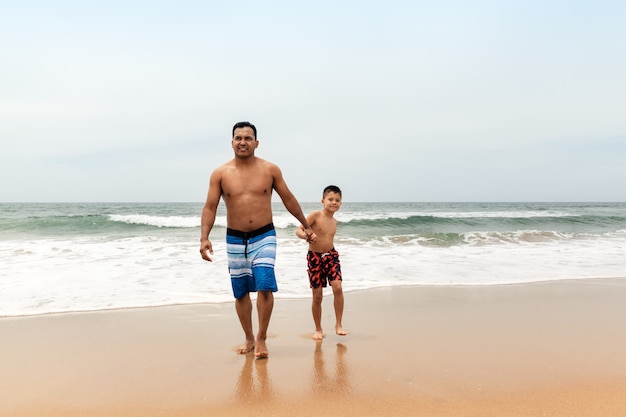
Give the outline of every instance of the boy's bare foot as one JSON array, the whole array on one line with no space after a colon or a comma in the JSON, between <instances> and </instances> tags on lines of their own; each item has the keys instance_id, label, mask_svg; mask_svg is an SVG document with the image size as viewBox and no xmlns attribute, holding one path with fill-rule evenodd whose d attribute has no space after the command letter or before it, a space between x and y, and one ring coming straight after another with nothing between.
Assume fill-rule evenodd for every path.
<instances>
[{"instance_id":1,"label":"boy's bare foot","mask_svg":"<svg viewBox=\"0 0 626 417\"><path fill-rule=\"evenodd\" d=\"M315 332L312 338L315 340L322 340L323 338L323 332L320 330Z\"/></svg>"},{"instance_id":2,"label":"boy's bare foot","mask_svg":"<svg viewBox=\"0 0 626 417\"><path fill-rule=\"evenodd\" d=\"M255 357L258 359L263 359L268 358L269 355L268 352L266 344L264 340L259 340L256 345L255 352Z\"/></svg>"},{"instance_id":3,"label":"boy's bare foot","mask_svg":"<svg viewBox=\"0 0 626 417\"><path fill-rule=\"evenodd\" d=\"M240 354L246 354L255 350L255 343L250 341L246 341L246 343L245 343L238 348L237 351Z\"/></svg>"},{"instance_id":4,"label":"boy's bare foot","mask_svg":"<svg viewBox=\"0 0 626 417\"><path fill-rule=\"evenodd\" d=\"M347 334L347 332L343 330L342 326L336 326L336 334L342 336L348 335Z\"/></svg>"}]
</instances>

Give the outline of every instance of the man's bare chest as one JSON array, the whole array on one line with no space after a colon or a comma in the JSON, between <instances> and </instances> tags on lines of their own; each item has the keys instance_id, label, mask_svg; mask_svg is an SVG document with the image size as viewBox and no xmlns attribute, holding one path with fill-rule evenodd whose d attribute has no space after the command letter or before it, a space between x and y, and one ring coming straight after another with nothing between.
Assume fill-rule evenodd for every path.
<instances>
[{"instance_id":1,"label":"man's bare chest","mask_svg":"<svg viewBox=\"0 0 626 417\"><path fill-rule=\"evenodd\" d=\"M237 173L222 179L222 193L232 196L243 195L266 195L271 193L273 186L273 181L271 176L248 173Z\"/></svg>"}]
</instances>

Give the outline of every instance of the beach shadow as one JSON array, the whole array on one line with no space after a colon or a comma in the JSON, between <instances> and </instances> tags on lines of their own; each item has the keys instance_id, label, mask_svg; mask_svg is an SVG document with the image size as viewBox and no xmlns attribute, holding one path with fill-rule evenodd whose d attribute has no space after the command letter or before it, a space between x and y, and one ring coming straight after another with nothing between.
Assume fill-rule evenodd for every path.
<instances>
[{"instance_id":1,"label":"beach shadow","mask_svg":"<svg viewBox=\"0 0 626 417\"><path fill-rule=\"evenodd\" d=\"M272 401L276 397L268 371L268 359L256 360L253 354L249 354L245 356L245 361L239 376L235 390L235 400L247 403L262 403Z\"/></svg>"},{"instance_id":2,"label":"beach shadow","mask_svg":"<svg viewBox=\"0 0 626 417\"><path fill-rule=\"evenodd\" d=\"M326 397L329 395L343 396L350 393L351 389L351 374L346 361L347 347L341 343L336 343L335 356L335 365L334 372L329 373L327 369L327 359L324 354L322 347L323 341L316 342L313 364L313 374L311 380L312 390L315 394Z\"/></svg>"}]
</instances>

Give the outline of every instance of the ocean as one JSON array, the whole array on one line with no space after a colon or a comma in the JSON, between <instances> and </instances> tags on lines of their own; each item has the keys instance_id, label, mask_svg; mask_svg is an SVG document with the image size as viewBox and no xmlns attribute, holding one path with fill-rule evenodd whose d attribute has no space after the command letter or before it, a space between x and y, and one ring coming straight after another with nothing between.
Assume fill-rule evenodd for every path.
<instances>
[{"instance_id":1,"label":"ocean","mask_svg":"<svg viewBox=\"0 0 626 417\"><path fill-rule=\"evenodd\" d=\"M211 237L214 248L214 263L203 261L199 256L200 216L203 203L0 203L0 316L10 316L197 303L220 303L233 301L225 251L225 212L221 206ZM347 306L350 291L381 287L416 285L493 285L587 278L626 277L626 203L345 203L336 216L339 222L335 243L341 257ZM276 298L308 298L310 294L306 272L306 243L295 237L296 220L278 203L274 203L274 223L277 229L278 245L276 271L279 289ZM321 208L320 203L302 203L305 213Z\"/></svg>"}]
</instances>

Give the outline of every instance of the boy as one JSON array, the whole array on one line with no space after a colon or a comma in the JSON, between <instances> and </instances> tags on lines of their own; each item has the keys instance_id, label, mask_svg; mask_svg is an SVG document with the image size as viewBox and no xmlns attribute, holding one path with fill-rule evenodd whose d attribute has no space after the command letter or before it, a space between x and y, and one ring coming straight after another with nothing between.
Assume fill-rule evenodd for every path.
<instances>
[{"instance_id":1,"label":"boy","mask_svg":"<svg viewBox=\"0 0 626 417\"><path fill-rule=\"evenodd\" d=\"M336 321L335 328L336 334L343 336L347 334L342 327L342 319L344 304L344 300L342 288L342 277L338 252L334 249L334 236L336 232L338 222L333 216L341 206L342 193L338 186L330 185L324 189L322 201L323 209L310 213L306 220L317 238L315 241L309 240L307 259L309 281L312 289L312 313L316 330L313 336L313 340L322 340L323 334L321 324L323 289L330 282L333 292ZM296 235L302 239L307 239L307 235L301 224L296 231Z\"/></svg>"}]
</instances>

